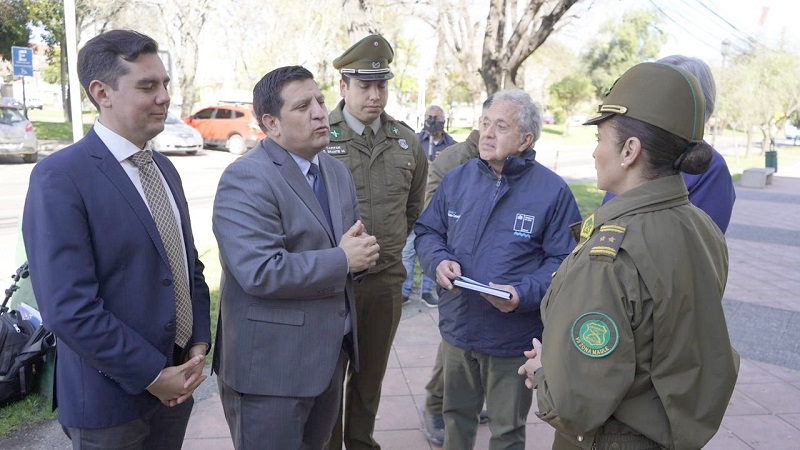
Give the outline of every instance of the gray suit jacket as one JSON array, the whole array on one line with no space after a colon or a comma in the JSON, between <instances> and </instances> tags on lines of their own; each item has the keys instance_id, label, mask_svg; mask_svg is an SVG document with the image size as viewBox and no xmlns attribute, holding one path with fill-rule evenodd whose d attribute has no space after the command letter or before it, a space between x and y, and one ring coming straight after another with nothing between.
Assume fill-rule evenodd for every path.
<instances>
[{"instance_id":1,"label":"gray suit jacket","mask_svg":"<svg viewBox=\"0 0 800 450\"><path fill-rule=\"evenodd\" d=\"M333 226L332 232L310 185L289 153L270 139L265 139L256 147L226 168L219 183L213 209L213 231L218 242L222 271L219 299L219 315L213 369L228 386L242 393L273 396L308 397L318 396L329 386L342 347L345 316L345 302L349 302L353 329L352 342L357 343L354 296L345 253L337 245L345 231L360 217L352 175L344 164L323 152L319 154L319 164L327 189Z\"/></svg>"}]
</instances>

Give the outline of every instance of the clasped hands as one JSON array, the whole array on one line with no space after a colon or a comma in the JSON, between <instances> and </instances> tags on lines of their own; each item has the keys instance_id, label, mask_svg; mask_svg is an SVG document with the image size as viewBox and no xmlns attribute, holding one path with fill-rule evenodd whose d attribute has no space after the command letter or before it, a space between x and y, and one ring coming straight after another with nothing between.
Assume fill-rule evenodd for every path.
<instances>
[{"instance_id":1,"label":"clasped hands","mask_svg":"<svg viewBox=\"0 0 800 450\"><path fill-rule=\"evenodd\" d=\"M450 260L442 260L436 268L436 282L446 290L458 292L459 288L453 285L452 281L462 275L460 263ZM479 294L501 312L507 313L516 310L519 305L520 301L518 293L512 285L501 285L490 282L489 286L511 293L511 299L506 299L483 293Z\"/></svg>"},{"instance_id":2,"label":"clasped hands","mask_svg":"<svg viewBox=\"0 0 800 450\"><path fill-rule=\"evenodd\" d=\"M194 391L208 376L202 374L206 350L206 344L195 344L190 349L183 364L179 366L173 366L164 368L155 382L147 388L150 393L158 398L165 406L172 407L182 403L188 399L192 395Z\"/></svg>"},{"instance_id":3,"label":"clasped hands","mask_svg":"<svg viewBox=\"0 0 800 450\"><path fill-rule=\"evenodd\" d=\"M379 257L379 246L375 237L366 233L366 228L360 219L349 229L345 232L340 241L339 246L345 253L348 262L350 273L357 273L368 269L375 266Z\"/></svg>"}]
</instances>

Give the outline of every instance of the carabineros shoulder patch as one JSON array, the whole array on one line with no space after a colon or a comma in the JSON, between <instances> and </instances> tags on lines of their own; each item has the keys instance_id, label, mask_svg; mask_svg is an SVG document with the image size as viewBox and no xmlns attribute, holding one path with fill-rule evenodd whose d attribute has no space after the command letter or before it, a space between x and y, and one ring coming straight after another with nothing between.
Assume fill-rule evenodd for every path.
<instances>
[{"instance_id":1,"label":"carabineros shoulder patch","mask_svg":"<svg viewBox=\"0 0 800 450\"><path fill-rule=\"evenodd\" d=\"M582 353L587 356L595 358L601 358L610 355L616 348L619 342L619 337L617 325L612 318L605 314L600 312L588 312L577 318L573 324L572 331L572 341L576 348Z\"/></svg>"}]
</instances>

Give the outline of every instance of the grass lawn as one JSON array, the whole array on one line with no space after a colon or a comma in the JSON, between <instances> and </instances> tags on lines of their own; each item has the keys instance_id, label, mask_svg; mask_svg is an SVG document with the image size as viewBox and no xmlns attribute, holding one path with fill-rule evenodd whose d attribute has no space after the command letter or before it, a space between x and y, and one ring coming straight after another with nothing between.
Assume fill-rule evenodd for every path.
<instances>
[{"instance_id":1,"label":"grass lawn","mask_svg":"<svg viewBox=\"0 0 800 450\"><path fill-rule=\"evenodd\" d=\"M5 437L17 430L31 425L41 423L56 418L56 413L51 411L51 403L49 399L37 393L33 393L24 399L16 403L0 408L0 438Z\"/></svg>"}]
</instances>

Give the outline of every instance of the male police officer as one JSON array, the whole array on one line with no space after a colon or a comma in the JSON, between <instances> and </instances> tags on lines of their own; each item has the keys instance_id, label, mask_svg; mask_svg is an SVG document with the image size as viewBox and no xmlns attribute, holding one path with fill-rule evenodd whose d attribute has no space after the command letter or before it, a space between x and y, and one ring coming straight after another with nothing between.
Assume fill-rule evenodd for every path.
<instances>
[{"instance_id":1,"label":"male police officer","mask_svg":"<svg viewBox=\"0 0 800 450\"><path fill-rule=\"evenodd\" d=\"M393 58L392 46L381 36L371 35L358 42L333 61L333 66L341 72L340 93L343 99L330 114L330 144L324 151L345 163L352 172L362 217L368 233L376 237L382 251L377 264L363 281L355 286L360 372L348 369L344 413L344 443L348 449L380 448L372 436L381 393L381 387L392 343L401 315L401 287L406 275L400 256L409 233L422 208L427 174L427 161L416 134L410 127L383 112L388 100L388 80L394 76L389 66ZM331 449L339 449L342 445L341 420L331 440Z\"/></svg>"}]
</instances>

